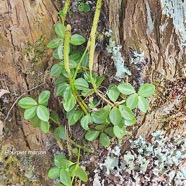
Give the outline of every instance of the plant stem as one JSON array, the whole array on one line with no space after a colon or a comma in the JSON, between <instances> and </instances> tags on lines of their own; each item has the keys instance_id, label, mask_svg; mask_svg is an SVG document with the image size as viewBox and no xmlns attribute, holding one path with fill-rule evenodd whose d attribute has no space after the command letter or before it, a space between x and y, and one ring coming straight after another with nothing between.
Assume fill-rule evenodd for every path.
<instances>
[{"instance_id":1,"label":"plant stem","mask_svg":"<svg viewBox=\"0 0 186 186\"><path fill-rule=\"evenodd\" d=\"M72 81L70 81L70 85L71 85L72 92L79 105L84 112L85 114L89 114L87 105L86 105L82 99L79 95L77 91L74 86L74 82Z\"/></svg>"},{"instance_id":2,"label":"plant stem","mask_svg":"<svg viewBox=\"0 0 186 186\"><path fill-rule=\"evenodd\" d=\"M80 152L80 147L78 151L78 156L76 166L74 171L76 172L78 166L80 161L80 157L81 153ZM71 184L72 186L75 176L74 174L71 181Z\"/></svg>"},{"instance_id":3,"label":"plant stem","mask_svg":"<svg viewBox=\"0 0 186 186\"><path fill-rule=\"evenodd\" d=\"M93 153L93 151L88 148L87 148L84 146L82 146L76 143L71 139L69 139L70 143L77 147L78 148L82 149L84 151L89 153Z\"/></svg>"},{"instance_id":4,"label":"plant stem","mask_svg":"<svg viewBox=\"0 0 186 186\"><path fill-rule=\"evenodd\" d=\"M73 81L75 81L75 79L80 68L82 62L86 54L86 53L88 50L90 42L88 41L86 48L78 64L76 68L76 70L73 77Z\"/></svg>"},{"instance_id":5,"label":"plant stem","mask_svg":"<svg viewBox=\"0 0 186 186\"><path fill-rule=\"evenodd\" d=\"M55 120L51 117L48 118L53 121L53 122L59 126L60 126L60 123Z\"/></svg>"},{"instance_id":6,"label":"plant stem","mask_svg":"<svg viewBox=\"0 0 186 186\"><path fill-rule=\"evenodd\" d=\"M125 98L124 100L123 100L119 102L115 102L114 104L116 107L126 102Z\"/></svg>"}]
</instances>

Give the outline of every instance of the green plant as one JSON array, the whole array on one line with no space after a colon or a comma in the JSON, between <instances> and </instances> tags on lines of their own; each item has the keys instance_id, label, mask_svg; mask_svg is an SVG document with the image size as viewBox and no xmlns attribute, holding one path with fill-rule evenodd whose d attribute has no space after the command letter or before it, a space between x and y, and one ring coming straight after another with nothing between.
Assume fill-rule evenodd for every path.
<instances>
[{"instance_id":1,"label":"green plant","mask_svg":"<svg viewBox=\"0 0 186 186\"><path fill-rule=\"evenodd\" d=\"M56 155L54 158L54 162L55 166L51 168L50 169L48 172L48 177L51 179L55 179L60 178L60 182L64 185L66 186L70 186L73 184L74 178L74 177L78 177L81 181L86 182L88 181L88 177L86 172L85 171L79 164L80 151L79 150L78 158L78 162L76 163L70 162L72 161L67 160L63 154ZM58 186L62 184L57 184Z\"/></svg>"},{"instance_id":2,"label":"green plant","mask_svg":"<svg viewBox=\"0 0 186 186\"><path fill-rule=\"evenodd\" d=\"M71 25L64 25L70 1L66 0L63 11L60 11L61 23L57 23L54 29L56 33L57 37L48 43L49 48L54 49L53 56L60 61L52 66L50 73L52 77L56 77L56 96L62 97L62 104L65 111L69 127L79 122L83 129L86 130L85 139L89 141L92 141L99 138L99 142L102 146L107 147L110 145L110 139L115 137L121 140L126 133L126 127L134 125L136 123L136 119L134 109L138 108L143 112L147 112L149 105L147 98L151 96L155 90L155 86L151 84L143 84L137 92L131 84L127 83L121 83L118 85L110 85L105 93L100 90L99 88L104 78L93 73L93 64L96 41L96 34L100 13L102 2L102 0L98 0L97 3L92 27L89 39L88 38L86 49L82 45L87 41L82 35L76 34L71 35ZM48 132L50 127L49 123L49 119L58 125L54 131L54 135L58 141L64 140L68 140L69 143L87 152L92 152L90 150L77 144L71 139L67 135L65 126L60 124L59 117L53 112L50 113L47 107L48 101L50 95L50 91L44 91L39 95L38 102L29 97L21 99L18 104L21 108L25 109L24 118L26 119L30 119L34 127L40 127L43 132ZM78 172L71 171L77 169L81 172L83 172L77 163L76 165L63 157L60 166L50 169L49 174L50 179L60 177L61 182L65 185L69 185L73 183L73 177L76 176L83 181L86 181L85 177L80 176ZM64 180L63 174L66 175L66 182L62 181ZM79 150L78 159L79 163L80 152Z\"/></svg>"},{"instance_id":3,"label":"green plant","mask_svg":"<svg viewBox=\"0 0 186 186\"><path fill-rule=\"evenodd\" d=\"M49 123L50 113L48 107L47 109L48 102L50 95L50 91L46 90L42 92L41 92L38 98L38 99L37 103L33 98L29 97L25 97L21 99L18 103L18 104L21 108L25 109L24 114L24 118L27 120L31 120L32 125L35 129L35 127L39 127L40 128L42 132L46 133L49 132L50 125Z\"/></svg>"}]
</instances>

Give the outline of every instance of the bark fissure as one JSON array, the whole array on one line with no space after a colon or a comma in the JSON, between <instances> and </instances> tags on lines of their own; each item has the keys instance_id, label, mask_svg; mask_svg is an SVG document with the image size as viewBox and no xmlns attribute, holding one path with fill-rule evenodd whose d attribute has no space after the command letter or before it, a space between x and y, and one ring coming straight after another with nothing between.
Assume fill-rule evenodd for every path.
<instances>
[{"instance_id":1,"label":"bark fissure","mask_svg":"<svg viewBox=\"0 0 186 186\"><path fill-rule=\"evenodd\" d=\"M30 34L32 39L32 42L34 42L34 39L32 33L32 29L29 18L25 4L24 0L22 0L23 5L26 16L29 27Z\"/></svg>"},{"instance_id":2,"label":"bark fissure","mask_svg":"<svg viewBox=\"0 0 186 186\"><path fill-rule=\"evenodd\" d=\"M42 0L42 2L44 6L49 13L50 15L51 20L52 19L54 25L55 21L55 19L54 21L53 16L47 7L48 6L44 3L46 2ZM51 0L52 4L55 4L52 2ZM60 10L55 9L58 11ZM55 6L55 8L56 8L56 7Z\"/></svg>"}]
</instances>

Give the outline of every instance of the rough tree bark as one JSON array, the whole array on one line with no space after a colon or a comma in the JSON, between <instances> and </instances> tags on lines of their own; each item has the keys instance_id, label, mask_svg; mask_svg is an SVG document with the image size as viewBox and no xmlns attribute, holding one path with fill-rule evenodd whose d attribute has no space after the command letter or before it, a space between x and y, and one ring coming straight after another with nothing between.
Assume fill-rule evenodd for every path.
<instances>
[{"instance_id":1,"label":"rough tree bark","mask_svg":"<svg viewBox=\"0 0 186 186\"><path fill-rule=\"evenodd\" d=\"M123 51L128 67L132 72L132 66L129 61L135 58L131 54L131 49L138 54L139 62L145 61L144 67L138 69L140 77L145 82L153 82L157 84L158 90L156 94L157 97L152 100L152 104L157 104L145 115L139 115L139 121L133 135L137 137L141 134L148 135L157 128L161 128L163 123L159 116L166 116L168 112L174 111L174 107L184 103L185 95L185 88L183 86L179 96L175 96L169 100L164 94L165 88L160 89L160 84L163 88L167 83L167 80L171 80L177 84L181 82L182 84L186 75L186 58L185 54L186 48L186 41L185 24L184 19L186 19L186 2L179 0L175 1L171 0L108 0L104 2L108 16L109 24L108 28L112 30L114 34L115 41L123 47ZM47 62L49 59L48 54L45 50L45 44L51 39L53 32L53 25L57 20L57 9L55 4L60 4L51 0L13 0L1 0L0 7L0 88L11 92L0 98L1 102L0 109L0 122L4 119L11 105L19 95L26 93L30 89L37 86L45 81ZM11 139L15 140L14 144L25 146L25 148L35 149L37 145L40 147L42 142L36 143L36 138L42 139L35 134L42 135L34 130L35 135L29 135L33 133L33 129L29 127L29 124L23 126L19 115L19 111L14 107L8 120ZM181 121L185 121L184 115L185 109L174 114L179 114ZM6 103L8 97L11 104ZM130 76L128 80L133 81ZM158 93L162 92L162 96Z\"/></svg>"},{"instance_id":2,"label":"rough tree bark","mask_svg":"<svg viewBox=\"0 0 186 186\"><path fill-rule=\"evenodd\" d=\"M25 150L42 150L44 141L44 135L38 130L31 127L29 123L24 121L20 115L22 115L16 105L16 104L11 108L12 104L16 102L17 98L21 95L26 95L28 94L33 95L38 93L45 85L41 86L37 86L45 82L45 78L46 74L45 71L47 67L49 59L48 51L46 49L46 45L54 34L53 27L58 18L57 11L58 13L59 2L48 0L43 1L41 0L1 0L0 5L0 88L2 94L2 90L6 90L8 93L0 96L0 134L2 134L3 126L5 126L4 120L6 119L6 127L4 127L4 132L7 139L4 139L1 144L3 145L2 150L0 154L4 156L3 150L10 149L13 145L16 150L24 151ZM15 173L11 176L9 182L2 182L6 185L16 183ZM7 174L11 174L8 167L1 167L5 170L8 170L3 173L7 180L9 179ZM12 171L18 173L18 167L14 164ZM28 91L34 87L34 91ZM8 111L11 111L7 118ZM37 164L40 166L41 162Z\"/></svg>"},{"instance_id":3,"label":"rough tree bark","mask_svg":"<svg viewBox=\"0 0 186 186\"><path fill-rule=\"evenodd\" d=\"M186 7L186 2L180 0L176 1L168 0L133 0L135 1L121 0L115 1L114 3L110 0L109 2L109 19L110 27L113 31L117 43L122 45L125 56L127 61L130 61L131 54L129 48L133 48L139 54L144 52L144 59L146 62L145 68L139 70L143 72L138 74L143 77L136 77L141 78L146 82L152 82L160 85L156 87L159 99L156 99L157 108L153 107L151 111L144 116L140 116L138 121L138 126L134 133L136 137L142 134L147 136L157 129L162 127L163 123L162 116L169 122L166 115L170 115L171 112L178 115L182 115L177 122L182 121L182 125L186 119L184 116L186 112L185 108L183 106L181 112L178 111L174 112L175 107L185 103L185 99L186 89L184 85L186 76L186 33L185 31L186 27L185 23ZM166 87L167 80L174 82L178 87L167 90L170 94L177 92L177 95L170 99L164 95L166 91L165 88L160 90L160 86ZM170 133L179 132L184 132L184 124L180 128L178 127ZM178 93L180 85L182 90ZM129 68L133 68L131 64ZM163 95L158 94L159 91ZM172 119L176 119L172 115Z\"/></svg>"},{"instance_id":4,"label":"rough tree bark","mask_svg":"<svg viewBox=\"0 0 186 186\"><path fill-rule=\"evenodd\" d=\"M58 10L55 3L59 5L59 2L49 0L45 1L40 0L34 1L31 0L27 1L18 0L12 1L6 0L2 0L0 4L0 63L1 70L0 71L0 88L10 91L10 97L14 99L9 101L15 101L17 97L24 93L29 94L28 90L39 87L37 86L45 82L45 71L47 67L49 59L48 51L46 49L46 44L52 37L54 35L53 30L53 26L57 19L57 14ZM10 117L5 119L11 119L12 125L17 125L16 123L21 118L15 118L19 116L17 109L13 109ZM30 133L29 131L24 131L26 136ZM22 129L27 130L28 126ZM1 100L3 105L5 103ZM5 111L7 112L10 107Z\"/></svg>"}]
</instances>

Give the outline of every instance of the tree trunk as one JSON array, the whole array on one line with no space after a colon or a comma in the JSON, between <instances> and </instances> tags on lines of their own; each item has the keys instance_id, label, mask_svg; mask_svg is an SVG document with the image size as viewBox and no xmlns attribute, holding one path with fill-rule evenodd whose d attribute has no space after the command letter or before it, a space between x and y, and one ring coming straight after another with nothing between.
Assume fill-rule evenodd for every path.
<instances>
[{"instance_id":1,"label":"tree trunk","mask_svg":"<svg viewBox=\"0 0 186 186\"><path fill-rule=\"evenodd\" d=\"M28 122L25 122L21 116L22 114L16 105L19 98L28 94L33 96L45 87L44 85L47 73L46 69L47 69L49 59L49 53L47 50L46 45L53 36L54 35L53 28L54 23L57 21L58 15L57 16L59 2L47 0L44 1L40 0L1 0L0 7L0 68L0 90L1 94L0 99L0 135L2 134L3 126L6 139L2 140L3 148L2 146L1 156L6 156L4 152L11 149L13 145L16 151L32 150L45 150L44 144L46 137L37 129L33 129ZM17 177L14 175L19 173L19 168L13 162L13 167L4 167L6 178L3 183L7 185L15 183L20 183L20 181L16 181ZM47 164L47 154L45 158L46 159L38 158L36 165L41 168L41 164ZM40 176L43 174L43 178L46 177L46 171L42 173L42 169ZM11 174L11 169L15 174ZM6 126L4 121L6 118Z\"/></svg>"},{"instance_id":2,"label":"tree trunk","mask_svg":"<svg viewBox=\"0 0 186 186\"><path fill-rule=\"evenodd\" d=\"M134 136L137 137L142 134L147 136L158 128L167 127L171 130L173 125L185 122L185 108L184 106L186 91L184 86L186 74L186 57L185 53L186 49L186 26L184 21L186 18L186 2L179 0L175 1L171 0L135 0L131 1L127 0L106 0L103 7L106 16L109 21L107 28L112 30L115 42L122 46L122 52L125 59L125 63L133 74L126 80L138 86L144 82L153 82L156 86L156 92L154 98L151 99L151 108L147 114L138 114L138 121L134 130L131 129ZM0 75L0 134L1 136L2 121L6 118L8 128L5 132L10 135L6 143L13 144L18 149L32 149L30 150L42 149L42 145L46 139L39 130L31 128L30 125L21 119L20 114L16 106L10 108L16 101L19 96L27 93L33 96L45 87L44 83L47 75L50 58L46 48L46 43L53 37L53 25L57 20L57 14L59 2L50 0L25 0L1 0L0 9L0 68L1 66ZM184 124L169 131L171 134L185 131ZM2 90L6 90L6 94L1 95ZM87 27L84 25L85 31L87 31ZM131 63L133 60L138 64ZM100 59L96 56L96 61ZM72 24L76 25L75 20ZM82 13L81 17L85 16ZM91 21L91 18L86 19ZM29 91L32 89L36 91ZM167 125L165 127L165 120Z\"/></svg>"},{"instance_id":3,"label":"tree trunk","mask_svg":"<svg viewBox=\"0 0 186 186\"><path fill-rule=\"evenodd\" d=\"M156 93L155 98L152 99L151 104L152 104L151 109L147 114L139 116L137 125L134 133L136 137L142 134L147 136L158 128L161 128L165 121L176 125L174 120L176 115L182 115L178 118L177 123L181 122L183 124L185 120L185 109L182 105L182 108L175 110L175 106L178 107L184 103L186 91L184 86L186 75L186 59L185 55L186 47L185 17L186 13L186 2L180 0L176 1L168 0L136 0L132 1L124 0L118 0L113 3L111 0L109 2L109 19L110 27L113 31L117 43L122 45L125 58L128 63L130 69L137 68L128 61L134 60L131 54L131 49L139 54L144 53L144 58L139 58L142 56L135 56L138 60L139 63L143 63L144 59L146 65L141 68L137 69L138 77L134 77L136 72L130 76L137 81L142 77L142 82L151 82L156 84ZM177 127L170 133L185 131L182 124L181 128ZM173 114L171 120L170 117L171 111ZM171 86L168 88L168 83ZM183 89L180 92L179 89ZM174 96L169 96L174 94Z\"/></svg>"}]
</instances>

